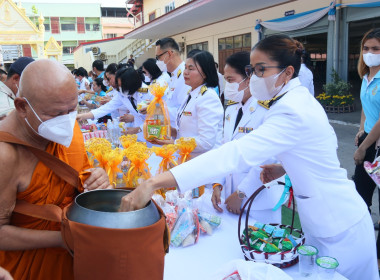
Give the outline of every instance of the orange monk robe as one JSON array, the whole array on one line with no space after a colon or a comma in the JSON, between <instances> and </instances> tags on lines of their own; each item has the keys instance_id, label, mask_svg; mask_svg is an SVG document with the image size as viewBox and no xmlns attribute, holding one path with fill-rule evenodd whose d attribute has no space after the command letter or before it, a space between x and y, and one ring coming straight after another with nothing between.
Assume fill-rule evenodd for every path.
<instances>
[{"instance_id":1,"label":"orange monk robe","mask_svg":"<svg viewBox=\"0 0 380 280\"><path fill-rule=\"evenodd\" d=\"M73 260L70 254L64 248L47 248L45 249L40 249L20 251L0 251L0 265L9 271L15 280L67 280L74 279L73 274ZM39 162L36 166L29 186L25 191L17 194L17 199L26 201L37 205L50 204L55 204L62 208L70 204L78 193L76 189L57 176L47 167L43 163ZM83 171L91 167L90 166L84 146L84 140L78 124L75 125L73 139L69 149L63 146L55 143L50 143L45 151L51 154L70 165L79 172ZM40 230L49 230L60 231L60 223L52 222L34 218L16 213L13 213L10 224L19 227Z\"/></svg>"}]
</instances>

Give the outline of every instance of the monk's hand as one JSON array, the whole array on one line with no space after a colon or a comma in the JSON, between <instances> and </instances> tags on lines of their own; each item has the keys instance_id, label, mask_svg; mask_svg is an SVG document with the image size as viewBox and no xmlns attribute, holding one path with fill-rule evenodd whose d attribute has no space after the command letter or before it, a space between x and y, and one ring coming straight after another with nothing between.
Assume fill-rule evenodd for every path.
<instances>
[{"instance_id":1,"label":"monk's hand","mask_svg":"<svg viewBox=\"0 0 380 280\"><path fill-rule=\"evenodd\" d=\"M91 172L91 174L84 183L83 188L84 186L85 191L88 191L98 189L107 189L112 188L112 187L109 182L109 178L107 174L104 169L100 168L91 168L85 171Z\"/></svg>"},{"instance_id":2,"label":"monk's hand","mask_svg":"<svg viewBox=\"0 0 380 280\"><path fill-rule=\"evenodd\" d=\"M144 182L140 185L134 190L130 193L122 198L121 203L119 210L121 212L125 212L132 211L144 208L146 205L150 200L154 193L154 188L152 183L151 182L152 179L148 179L148 180Z\"/></svg>"},{"instance_id":3,"label":"monk's hand","mask_svg":"<svg viewBox=\"0 0 380 280\"><path fill-rule=\"evenodd\" d=\"M263 170L261 171L260 178L263 184L269 183L270 182L281 177L282 176L286 173L284 169L281 164L271 164L267 165L260 166Z\"/></svg>"},{"instance_id":4,"label":"monk's hand","mask_svg":"<svg viewBox=\"0 0 380 280\"><path fill-rule=\"evenodd\" d=\"M0 268L0 280L13 280L12 276L10 275L8 271L7 271L1 267Z\"/></svg>"}]
</instances>

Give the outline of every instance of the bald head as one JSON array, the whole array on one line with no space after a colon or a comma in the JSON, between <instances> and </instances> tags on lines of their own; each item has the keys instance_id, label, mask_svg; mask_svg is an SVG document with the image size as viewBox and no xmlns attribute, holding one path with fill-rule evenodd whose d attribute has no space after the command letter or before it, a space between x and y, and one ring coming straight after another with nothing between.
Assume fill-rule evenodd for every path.
<instances>
[{"instance_id":1,"label":"bald head","mask_svg":"<svg viewBox=\"0 0 380 280\"><path fill-rule=\"evenodd\" d=\"M19 91L19 97L25 97L30 101L39 102L46 99L55 100L66 100L72 98L76 98L77 94L77 89L75 81L69 70L62 64L56 61L43 59L31 63L26 67L21 76Z\"/></svg>"}]
</instances>

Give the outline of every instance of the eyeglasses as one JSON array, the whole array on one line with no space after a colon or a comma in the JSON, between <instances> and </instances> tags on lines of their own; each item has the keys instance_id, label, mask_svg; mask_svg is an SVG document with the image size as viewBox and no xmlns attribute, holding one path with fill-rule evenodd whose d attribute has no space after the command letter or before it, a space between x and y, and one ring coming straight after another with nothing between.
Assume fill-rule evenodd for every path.
<instances>
[{"instance_id":1,"label":"eyeglasses","mask_svg":"<svg viewBox=\"0 0 380 280\"><path fill-rule=\"evenodd\" d=\"M253 73L258 77L263 77L264 73L265 72L267 68L274 68L283 69L287 67L279 66L266 66L259 64L254 66L250 65L245 66L245 71L247 76L250 77L251 77Z\"/></svg>"},{"instance_id":2,"label":"eyeglasses","mask_svg":"<svg viewBox=\"0 0 380 280\"><path fill-rule=\"evenodd\" d=\"M159 60L160 57L164 55L164 54L168 52L169 51L166 51L161 54L159 55L156 55L156 60Z\"/></svg>"}]
</instances>

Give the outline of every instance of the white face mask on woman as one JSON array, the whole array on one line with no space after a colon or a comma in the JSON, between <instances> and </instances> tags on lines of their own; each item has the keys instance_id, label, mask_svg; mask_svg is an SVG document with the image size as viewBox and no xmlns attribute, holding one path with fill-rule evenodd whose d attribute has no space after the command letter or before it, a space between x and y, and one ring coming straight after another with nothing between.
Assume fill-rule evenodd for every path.
<instances>
[{"instance_id":1,"label":"white face mask on woman","mask_svg":"<svg viewBox=\"0 0 380 280\"><path fill-rule=\"evenodd\" d=\"M375 54L368 52L370 53L363 54L363 59L365 63L368 67L375 67L380 66L380 54Z\"/></svg>"},{"instance_id":2,"label":"white face mask on woman","mask_svg":"<svg viewBox=\"0 0 380 280\"><path fill-rule=\"evenodd\" d=\"M35 115L41 123L38 128L38 132L34 130L26 118L25 119L26 122L33 131L37 134L46 139L59 144L69 147L72 141L76 119L77 114L76 110L68 114L55 117L50 119L46 121L42 121L33 108L27 99L24 97L27 102Z\"/></svg>"},{"instance_id":3,"label":"white face mask on woman","mask_svg":"<svg viewBox=\"0 0 380 280\"><path fill-rule=\"evenodd\" d=\"M283 84L277 87L275 87L276 81L277 83L278 78L285 70L285 69L280 72L281 73L270 75L272 76L264 77L258 77L254 74L251 76L250 81L250 86L249 84L251 94L258 100L265 101L263 100L268 100L272 99L275 95L279 93L283 86Z\"/></svg>"},{"instance_id":4,"label":"white face mask on woman","mask_svg":"<svg viewBox=\"0 0 380 280\"><path fill-rule=\"evenodd\" d=\"M236 82L230 83L226 81L225 85L224 94L225 99L230 100L236 102L240 102L242 101L244 96L244 92L248 87L240 91L238 90L241 83L245 81L246 79L245 77L245 79L238 83Z\"/></svg>"},{"instance_id":5,"label":"white face mask on woman","mask_svg":"<svg viewBox=\"0 0 380 280\"><path fill-rule=\"evenodd\" d=\"M147 75L144 74L144 82L146 83L150 83L151 82L151 78Z\"/></svg>"}]
</instances>

